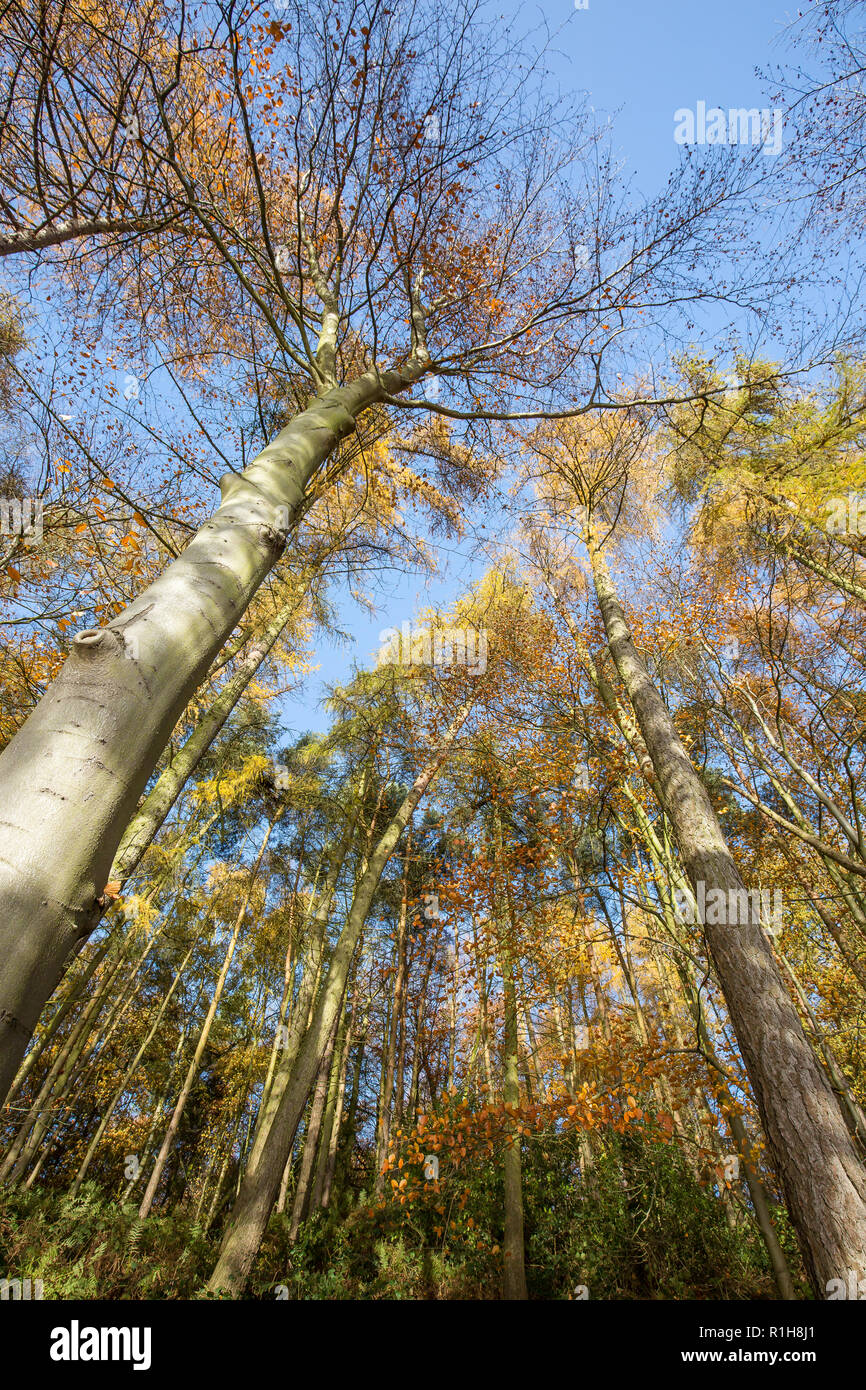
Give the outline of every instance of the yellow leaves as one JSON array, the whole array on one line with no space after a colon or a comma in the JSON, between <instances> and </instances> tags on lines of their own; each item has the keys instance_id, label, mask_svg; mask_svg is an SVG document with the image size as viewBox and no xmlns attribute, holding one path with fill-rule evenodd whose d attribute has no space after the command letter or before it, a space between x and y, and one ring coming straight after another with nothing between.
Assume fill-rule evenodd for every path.
<instances>
[{"instance_id":1,"label":"yellow leaves","mask_svg":"<svg viewBox=\"0 0 866 1390\"><path fill-rule=\"evenodd\" d=\"M239 768L214 778L198 783L191 792L200 805L220 805L227 806L241 803L260 782L263 773L270 770L270 761L260 754L254 754L244 760Z\"/></svg>"}]
</instances>

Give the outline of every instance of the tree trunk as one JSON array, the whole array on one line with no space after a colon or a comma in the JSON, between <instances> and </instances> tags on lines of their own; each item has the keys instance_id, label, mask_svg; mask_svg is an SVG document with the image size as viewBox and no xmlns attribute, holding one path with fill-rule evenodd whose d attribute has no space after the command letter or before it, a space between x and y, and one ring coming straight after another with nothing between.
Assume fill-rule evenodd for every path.
<instances>
[{"instance_id":1,"label":"tree trunk","mask_svg":"<svg viewBox=\"0 0 866 1390\"><path fill-rule=\"evenodd\" d=\"M383 1083L374 1166L375 1174L375 1191L380 1197L384 1191L385 1179L384 1167L390 1139L397 1039L403 1013L407 958L408 912L408 880L411 849L411 830L407 835L404 855L401 900L396 943L397 962L391 1014L383 1071Z\"/></svg>"},{"instance_id":2,"label":"tree trunk","mask_svg":"<svg viewBox=\"0 0 866 1390\"><path fill-rule=\"evenodd\" d=\"M524 1223L522 1186L521 1136L514 1125L506 1137L503 1163L504 1185L503 1296L505 1300L526 1300L528 1296L525 1276ZM506 950L502 963L505 994L503 1052L503 1096L506 1107L517 1109L520 1101L518 1062L518 1015L513 963L510 952Z\"/></svg>"},{"instance_id":3,"label":"tree trunk","mask_svg":"<svg viewBox=\"0 0 866 1390\"><path fill-rule=\"evenodd\" d=\"M260 1149L276 1115L310 1022L323 960L328 922L341 870L351 846L357 822L357 813L346 816L346 822L337 844L333 847L330 866L322 892L315 905L303 958L301 982L285 1041L269 1085L263 1094L255 1129L249 1164L257 1163ZM362 777L358 800L359 804L368 781L366 771Z\"/></svg>"},{"instance_id":4,"label":"tree trunk","mask_svg":"<svg viewBox=\"0 0 866 1390\"><path fill-rule=\"evenodd\" d=\"M465 706L449 729L433 761L419 775L373 851L358 884L311 1023L273 1119L259 1149L251 1158L215 1270L207 1287L214 1292L225 1290L237 1296L242 1292L257 1253L278 1191L281 1177L329 1033L343 997L355 948L386 864L418 804L443 765L448 752L467 715L469 706Z\"/></svg>"},{"instance_id":5,"label":"tree trunk","mask_svg":"<svg viewBox=\"0 0 866 1390\"><path fill-rule=\"evenodd\" d=\"M706 937L757 1102L775 1169L781 1181L814 1290L821 1297L830 1279L847 1277L848 1269L866 1271L866 1171L853 1145L831 1087L815 1057L776 964L766 935L751 905L708 796L680 740L673 721L634 646L622 606L600 550L590 536L589 549L595 587L611 655L626 688L654 768L664 810L670 819L692 890L722 889L726 900L750 904L739 926L705 923Z\"/></svg>"},{"instance_id":6,"label":"tree trunk","mask_svg":"<svg viewBox=\"0 0 866 1390\"><path fill-rule=\"evenodd\" d=\"M171 1094L174 1076L183 1053L187 1035L188 1025L184 1023L179 1037L177 1046L170 1062L165 1086L161 1095L156 1101L144 1143L141 1149L141 1160L135 1175L129 1178L121 1196L121 1205L128 1201L137 1183L147 1160L158 1124Z\"/></svg>"},{"instance_id":7,"label":"tree trunk","mask_svg":"<svg viewBox=\"0 0 866 1390\"><path fill-rule=\"evenodd\" d=\"M338 1058L333 1070L335 1089L332 1103L329 1095L329 1106L324 1128L313 1199L314 1207L328 1208L335 1171L344 1101L349 1058L354 1030L355 1007L345 1030L345 1034L338 1048Z\"/></svg>"},{"instance_id":8,"label":"tree trunk","mask_svg":"<svg viewBox=\"0 0 866 1390\"><path fill-rule=\"evenodd\" d=\"M187 965L201 937L202 932L198 933L175 974L169 989L161 1001L152 1024L140 1047L124 1072L123 1076L102 1116L85 1154L75 1178L69 1190L69 1197L76 1197L104 1133L119 1103L157 1031Z\"/></svg>"},{"instance_id":9,"label":"tree trunk","mask_svg":"<svg viewBox=\"0 0 866 1390\"><path fill-rule=\"evenodd\" d=\"M299 517L309 483L339 443L355 430L357 415L389 393L400 392L423 372L424 364L413 360L401 372L365 373L354 382L327 391L283 429L242 474L226 473L221 480L222 504L163 574L106 627L77 633L62 671L0 756L0 805L4 807L3 856L0 865L0 1097L5 1097L42 1010L70 958L98 920L117 847L148 780L181 714L276 561Z\"/></svg>"},{"instance_id":10,"label":"tree trunk","mask_svg":"<svg viewBox=\"0 0 866 1390\"><path fill-rule=\"evenodd\" d=\"M289 1239L293 1242L297 1237L300 1226L309 1214L317 1155L324 1116L334 1048L339 1024L339 1014L334 1020L315 1084L290 1224Z\"/></svg>"},{"instance_id":11,"label":"tree trunk","mask_svg":"<svg viewBox=\"0 0 866 1390\"><path fill-rule=\"evenodd\" d=\"M270 836L281 813L268 826L255 863L250 873L245 893L233 930L196 1047L140 1206L139 1217L143 1221L150 1212L162 1174L171 1151L190 1092L197 1076L219 1005L257 876Z\"/></svg>"}]
</instances>

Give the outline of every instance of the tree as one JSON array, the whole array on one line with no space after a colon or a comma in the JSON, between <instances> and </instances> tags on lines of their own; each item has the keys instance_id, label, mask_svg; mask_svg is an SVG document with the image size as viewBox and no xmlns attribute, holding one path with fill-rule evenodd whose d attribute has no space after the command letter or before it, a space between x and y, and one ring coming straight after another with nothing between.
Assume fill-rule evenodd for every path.
<instances>
[{"instance_id":1,"label":"tree","mask_svg":"<svg viewBox=\"0 0 866 1390\"><path fill-rule=\"evenodd\" d=\"M135 275L122 306L163 339L190 378L213 356L211 323L218 316L222 343L246 364L247 388L264 395L262 368L297 384L306 402L246 466L223 473L221 504L157 578L105 625L78 632L60 674L0 757L2 796L17 808L0 874L3 932L0 973L1 1084L8 1087L38 1016L70 956L94 928L122 833L184 708L278 560L314 492L332 481L349 455L344 445L374 409L417 406L413 388L434 373L450 382L454 406L421 401L434 412L478 421L548 413L563 360L586 353L591 375L554 412L577 412L607 399L600 364L617 342L609 318L637 323L644 297L676 302L722 208L730 216L754 180L748 169L684 172L676 216L668 196L623 225L605 187L593 215L595 254L574 258L575 226L585 207L565 213L558 186L591 138L568 111L546 110L494 41L484 41L472 4L445 17L433 7L393 15L371 0L338 17L324 0L317 9L265 25L227 7L207 59L217 88L199 122L200 85L167 85L148 67L148 146L188 212L178 237L134 241ZM456 490L478 488L472 457L449 450L443 473ZM190 279L208 284L209 315ZM419 53L436 53L436 69L425 70Z\"/></svg>"},{"instance_id":2,"label":"tree","mask_svg":"<svg viewBox=\"0 0 866 1390\"><path fill-rule=\"evenodd\" d=\"M821 1290L843 1268L858 1268L866 1248L866 1169L851 1140L830 1082L815 1058L773 955L760 910L756 909L729 849L709 795L638 652L605 556L605 543L626 501L630 473L641 444L641 429L635 422L618 425L603 421L584 432L570 425L542 439L542 453L566 491L571 489L610 655L629 699L655 775L654 786L672 826L740 1046L814 1287ZM725 904L719 912L704 911L703 904L711 892Z\"/></svg>"}]
</instances>

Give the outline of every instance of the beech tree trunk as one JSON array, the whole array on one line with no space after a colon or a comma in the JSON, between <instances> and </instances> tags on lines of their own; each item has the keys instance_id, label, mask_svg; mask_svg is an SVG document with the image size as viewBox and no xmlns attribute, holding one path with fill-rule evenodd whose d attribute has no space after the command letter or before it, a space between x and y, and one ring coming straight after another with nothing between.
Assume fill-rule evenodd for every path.
<instances>
[{"instance_id":1,"label":"beech tree trunk","mask_svg":"<svg viewBox=\"0 0 866 1390\"><path fill-rule=\"evenodd\" d=\"M405 369L379 375L371 370L349 384L327 391L291 422L242 474L226 473L221 481L222 503L185 550L131 605L104 628L78 632L62 671L0 757L3 854L0 864L0 1098L5 1097L41 1012L69 960L100 916L113 859L124 831L179 717L282 551L300 513L308 484L334 449L355 429L356 417L385 393L398 393L424 372L423 364L413 361Z\"/></svg>"}]
</instances>

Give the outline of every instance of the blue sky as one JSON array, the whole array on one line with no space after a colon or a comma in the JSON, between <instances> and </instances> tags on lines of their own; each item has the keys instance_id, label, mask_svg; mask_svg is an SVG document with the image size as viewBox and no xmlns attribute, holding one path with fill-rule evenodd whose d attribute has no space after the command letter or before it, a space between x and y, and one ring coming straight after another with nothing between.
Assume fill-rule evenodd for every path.
<instances>
[{"instance_id":1,"label":"blue sky","mask_svg":"<svg viewBox=\"0 0 866 1390\"><path fill-rule=\"evenodd\" d=\"M694 108L699 101L721 108L767 106L769 100L755 69L778 65L789 56L782 35L797 9L778 0L729 0L723 5L706 5L697 0L590 0L587 10L575 10L573 0L547 0L538 6L510 1L498 11L521 31L548 29L552 41L551 70L563 92L586 92L598 118L613 120L612 142L636 201L659 194L681 153L674 140L674 112L682 107ZM434 603L447 604L463 592L482 567L442 551L442 571L431 583L417 576L392 577L379 615L371 619L348 597L335 592L339 626L355 639L352 648L320 641L315 654L320 668L305 682L303 690L283 702L283 720L287 732L323 728L329 722L319 703L327 686L350 676L353 661L366 666L378 646L380 630L413 619L419 610Z\"/></svg>"},{"instance_id":2,"label":"blue sky","mask_svg":"<svg viewBox=\"0 0 866 1390\"><path fill-rule=\"evenodd\" d=\"M597 112L614 117L614 143L621 151L625 172L634 176L636 188L649 198L663 185L679 153L673 138L675 109L694 106L699 100L725 108L768 104L755 69L778 64L786 55L786 45L779 41L797 8L780 0L728 0L722 5L689 0L590 0L587 11L573 11L573 0L548 0L541 6L520 5L519 12L525 24L536 10L557 33L555 46L561 54L560 80L588 93Z\"/></svg>"}]
</instances>

